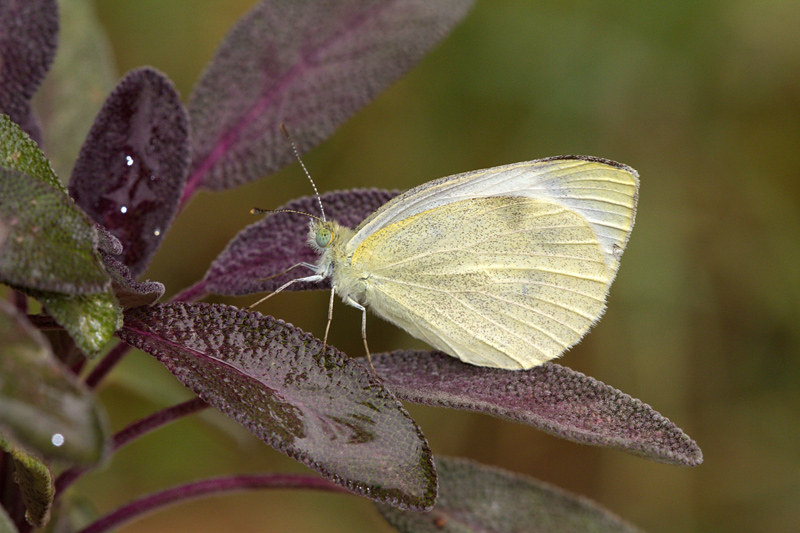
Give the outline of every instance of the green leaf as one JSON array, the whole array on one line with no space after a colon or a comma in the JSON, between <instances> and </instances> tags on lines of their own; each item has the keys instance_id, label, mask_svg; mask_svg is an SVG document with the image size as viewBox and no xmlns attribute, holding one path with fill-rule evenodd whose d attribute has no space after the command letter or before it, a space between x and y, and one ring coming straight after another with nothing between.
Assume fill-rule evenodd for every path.
<instances>
[{"instance_id":1,"label":"green leaf","mask_svg":"<svg viewBox=\"0 0 800 533\"><path fill-rule=\"evenodd\" d=\"M102 292L110 288L110 278L106 272L96 247L98 238L94 223L62 192L46 183L14 170L0 169L0 226L6 235L5 240L0 247L0 281L17 287L73 294Z\"/></svg>"},{"instance_id":2,"label":"green leaf","mask_svg":"<svg viewBox=\"0 0 800 533\"><path fill-rule=\"evenodd\" d=\"M108 446L108 434L105 413L93 393L68 370L54 358L42 333L35 328L10 304L0 300L0 403L0 432L15 445L46 459L62 460L72 464L91 465L102 459Z\"/></svg>"},{"instance_id":3,"label":"green leaf","mask_svg":"<svg viewBox=\"0 0 800 533\"><path fill-rule=\"evenodd\" d=\"M67 295L53 292L35 291L26 291L27 294L41 302L46 312L50 315L67 331L84 354L93 358L112 338L114 334L122 325L122 311L111 288L102 293L83 295Z\"/></svg>"},{"instance_id":4,"label":"green leaf","mask_svg":"<svg viewBox=\"0 0 800 533\"><path fill-rule=\"evenodd\" d=\"M44 156L33 141L4 115L0 115L0 250L0 280L39 300L47 310L70 334L84 353L91 356L104 347L123 320L111 288L111 281L97 249L99 238L96 225L69 197Z\"/></svg>"},{"instance_id":5,"label":"green leaf","mask_svg":"<svg viewBox=\"0 0 800 533\"><path fill-rule=\"evenodd\" d=\"M379 510L387 521L402 533L512 533L525 531L566 533L573 532L623 532L632 533L639 530L593 502L531 478L458 458L435 457L439 477L439 496L434 510L428 513L406 512L384 505L378 505Z\"/></svg>"},{"instance_id":6,"label":"green leaf","mask_svg":"<svg viewBox=\"0 0 800 533\"><path fill-rule=\"evenodd\" d=\"M38 146L8 115L0 113L0 168L15 170L29 175L50 184L66 194L66 189L55 173L50 163Z\"/></svg>"},{"instance_id":7,"label":"green leaf","mask_svg":"<svg viewBox=\"0 0 800 533\"><path fill-rule=\"evenodd\" d=\"M45 80L34 97L32 104L41 122L44 150L56 170L57 175L65 177L69 176L83 141L108 93L113 89L117 76L112 53L107 36L96 15L93 0L59 0L60 22L59 47L53 64Z\"/></svg>"},{"instance_id":8,"label":"green leaf","mask_svg":"<svg viewBox=\"0 0 800 533\"><path fill-rule=\"evenodd\" d=\"M43 154L25 133L5 115L0 115L0 209L0 229L7 235L0 249L0 281L25 288L68 293L94 293L104 291L110 286L110 278L106 273L97 249L99 238L95 223L75 205L58 179Z\"/></svg>"},{"instance_id":9,"label":"green leaf","mask_svg":"<svg viewBox=\"0 0 800 533\"><path fill-rule=\"evenodd\" d=\"M15 470L14 479L19 486L26 509L26 520L35 527L43 527L49 520L49 516L55 493L54 482L52 475L49 469L43 462L19 449L0 437L0 449L10 454L14 460Z\"/></svg>"}]
</instances>

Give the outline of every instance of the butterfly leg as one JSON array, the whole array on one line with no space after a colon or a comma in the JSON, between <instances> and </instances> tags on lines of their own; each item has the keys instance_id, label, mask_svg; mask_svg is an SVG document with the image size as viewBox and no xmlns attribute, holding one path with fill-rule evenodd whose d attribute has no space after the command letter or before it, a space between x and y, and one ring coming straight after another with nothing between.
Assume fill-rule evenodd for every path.
<instances>
[{"instance_id":1,"label":"butterfly leg","mask_svg":"<svg viewBox=\"0 0 800 533\"><path fill-rule=\"evenodd\" d=\"M314 275L302 278L298 278L290 281L286 283L271 293L251 305L246 307L245 309L249 310L265 301L295 283L300 282L315 282L322 281L326 277L320 274L314 274ZM304 264L300 264L297 266L307 266Z\"/></svg>"},{"instance_id":2,"label":"butterfly leg","mask_svg":"<svg viewBox=\"0 0 800 533\"><path fill-rule=\"evenodd\" d=\"M328 317L323 342L323 351L325 346L327 346L327 340L330 328L332 321L334 302L335 292L335 286L331 286L331 293L329 302Z\"/></svg>"},{"instance_id":3,"label":"butterfly leg","mask_svg":"<svg viewBox=\"0 0 800 533\"><path fill-rule=\"evenodd\" d=\"M349 296L344 302L358 309L362 312L362 337L366 352L369 364L374 374L377 374L372 363L371 358L370 351L367 343L366 328L366 307L360 304L351 298Z\"/></svg>"}]
</instances>

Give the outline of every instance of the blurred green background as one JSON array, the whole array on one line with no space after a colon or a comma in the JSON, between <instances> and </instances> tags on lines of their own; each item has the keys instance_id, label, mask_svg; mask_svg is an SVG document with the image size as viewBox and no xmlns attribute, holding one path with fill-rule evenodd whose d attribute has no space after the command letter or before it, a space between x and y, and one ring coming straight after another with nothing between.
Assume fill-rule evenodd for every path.
<instances>
[{"instance_id":1,"label":"blurred green background","mask_svg":"<svg viewBox=\"0 0 800 533\"><path fill-rule=\"evenodd\" d=\"M647 402L687 432L703 448L705 463L691 469L662 465L619 452L569 443L527 427L473 414L409 406L436 453L462 456L526 474L591 498L648 531L795 531L800 529L800 187L800 3L796 0L584 2L481 0L460 27L413 70L304 159L321 190L372 186L403 189L452 173L560 154L590 154L628 163L641 173L641 194L636 225L603 319L584 341L558 361ZM181 482L229 472L308 471L262 443L218 413L209 411L161 430L121 450L102 471L87 476L76 486L105 512L138 495ZM252 0L94 0L97 13L107 31L119 73L148 64L168 74L186 100L196 79L228 28L253 4ZM347 496L284 491L260 491L207 499L170 508L120 529L125 532L190 531L316 532L389 531L367 500ZM145 277L164 282L170 295L198 280L229 239L254 220L248 212L254 204L268 209L312 191L296 164L270 178L230 192L198 194L176 222ZM164 368L143 353L132 353L101 389L115 429L190 395ZM261 309L321 336L326 322L327 293L286 293L269 301ZM331 342L348 353L361 356L360 315L337 301ZM369 328L372 351L421 345L373 316ZM212 300L246 305L256 297Z\"/></svg>"}]
</instances>

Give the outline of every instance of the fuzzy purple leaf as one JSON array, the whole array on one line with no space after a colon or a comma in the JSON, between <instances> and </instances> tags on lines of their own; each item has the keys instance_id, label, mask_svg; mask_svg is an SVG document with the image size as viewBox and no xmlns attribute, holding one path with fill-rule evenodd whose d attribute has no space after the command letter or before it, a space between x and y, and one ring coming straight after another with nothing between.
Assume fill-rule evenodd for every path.
<instances>
[{"instance_id":1,"label":"fuzzy purple leaf","mask_svg":"<svg viewBox=\"0 0 800 533\"><path fill-rule=\"evenodd\" d=\"M656 461L683 466L695 466L703 462L702 453L698 445L673 423L646 404L583 374L553 363L547 363L526 371L514 371L479 367L463 363L440 352L412 351L397 351L387 354L373 355L372 359L375 370L385 380L384 384L401 399L429 405L482 412L506 419L527 424L546 432L575 442L619 449Z\"/></svg>"},{"instance_id":2,"label":"fuzzy purple leaf","mask_svg":"<svg viewBox=\"0 0 800 533\"><path fill-rule=\"evenodd\" d=\"M4 0L0 5L0 112L5 113L37 142L41 143L41 133L30 104L30 100L46 75L55 55L58 38L58 6L56 0Z\"/></svg>"},{"instance_id":3,"label":"fuzzy purple leaf","mask_svg":"<svg viewBox=\"0 0 800 533\"><path fill-rule=\"evenodd\" d=\"M133 280L129 270L124 264L114 258L108 253L100 252L107 270L112 280L112 288L121 308L126 309L152 304L162 297L165 291L165 287L162 283L153 281L137 282Z\"/></svg>"},{"instance_id":4,"label":"fuzzy purple leaf","mask_svg":"<svg viewBox=\"0 0 800 533\"><path fill-rule=\"evenodd\" d=\"M123 252L123 245L118 239L105 228L98 224L94 224L98 232L98 251L105 252L108 254L118 255Z\"/></svg>"},{"instance_id":5,"label":"fuzzy purple leaf","mask_svg":"<svg viewBox=\"0 0 800 533\"><path fill-rule=\"evenodd\" d=\"M124 247L121 259L135 277L143 272L175 215L189 166L188 118L175 87L163 74L151 68L142 68L131 72L123 78L109 97L98 114L75 164L69 186L71 196L93 219L121 240Z\"/></svg>"},{"instance_id":6,"label":"fuzzy purple leaf","mask_svg":"<svg viewBox=\"0 0 800 533\"><path fill-rule=\"evenodd\" d=\"M341 124L419 61L468 12L473 0L367 0L308 2L285 0L264 0L254 7L229 33L199 81L189 102L193 131L193 166L185 196L189 196L198 186L218 190L240 185L269 174L293 160L293 156L278 127L284 122L295 138L302 153L326 138Z\"/></svg>"},{"instance_id":7,"label":"fuzzy purple leaf","mask_svg":"<svg viewBox=\"0 0 800 533\"><path fill-rule=\"evenodd\" d=\"M382 387L378 379L355 361L297 328L276 319L222 305L173 303L132 310L127 313L125 327L117 334L126 342L155 356L185 385L207 402L234 419L267 443L358 494L405 509L429 509L434 503L436 492L436 476L430 451L422 433L399 402Z\"/></svg>"},{"instance_id":8,"label":"fuzzy purple leaf","mask_svg":"<svg viewBox=\"0 0 800 533\"><path fill-rule=\"evenodd\" d=\"M636 533L638 529L590 500L528 477L462 459L436 456L436 461L440 482L439 498L434 509L429 513L405 512L382 505L377 505L385 519L401 533L514 533L526 531L541 533L601 532Z\"/></svg>"},{"instance_id":9,"label":"fuzzy purple leaf","mask_svg":"<svg viewBox=\"0 0 800 533\"><path fill-rule=\"evenodd\" d=\"M272 277L301 262L316 263L317 255L308 245L308 217L293 213L272 213L241 231L211 265L203 281L207 292L226 295L240 295L272 291L290 280L310 273L301 269ZM376 189L362 189L327 193L320 197L327 217L347 227L353 228L399 192ZM300 211L319 216L319 204L316 197L304 197L288 203L280 208ZM290 286L289 290L329 289L329 281L315 284L300 283Z\"/></svg>"}]
</instances>

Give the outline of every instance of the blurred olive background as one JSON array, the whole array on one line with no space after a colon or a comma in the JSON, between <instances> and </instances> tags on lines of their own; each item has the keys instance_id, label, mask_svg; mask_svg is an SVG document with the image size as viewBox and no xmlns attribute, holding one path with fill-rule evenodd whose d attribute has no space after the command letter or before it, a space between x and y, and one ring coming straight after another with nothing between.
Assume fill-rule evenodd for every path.
<instances>
[{"instance_id":1,"label":"blurred olive background","mask_svg":"<svg viewBox=\"0 0 800 533\"><path fill-rule=\"evenodd\" d=\"M687 432L703 448L705 463L695 469L666 466L619 452L569 443L526 427L475 414L409 406L436 453L462 456L526 474L591 498L648 531L795 531L800 529L800 215L800 2L793 0L670 2L482 0L460 26L424 61L304 159L321 190L361 187L407 188L452 173L561 154L589 154L622 161L641 172L641 194L636 225L603 319L584 341L558 361L647 402ZM308 472L305 468L261 443L219 413L209 411L153 433L119 452L102 471L87 476L75 487L105 512L143 493L206 476L243 472ZM94 0L97 15L107 31L119 73L144 65L156 66L174 81L185 99L225 32L253 4L252 0ZM206 499L170 508L120 529L125 532L186 531L319 532L390 531L366 499L300 491L259 491ZM296 164L258 183L223 193L197 195L176 222L145 277L164 282L170 295L198 280L229 239L253 220L250 207L272 208L312 190ZM121 364L101 390L115 429L191 395L153 359L137 351ZM285 293L260 308L319 335L324 332L328 295L321 293ZM351 355L362 356L359 313L337 302L331 342ZM367 329L374 352L421 344L373 316ZM256 297L211 300L247 306Z\"/></svg>"}]
</instances>

